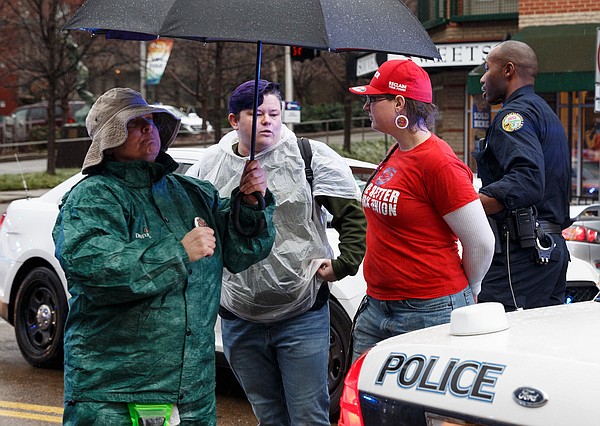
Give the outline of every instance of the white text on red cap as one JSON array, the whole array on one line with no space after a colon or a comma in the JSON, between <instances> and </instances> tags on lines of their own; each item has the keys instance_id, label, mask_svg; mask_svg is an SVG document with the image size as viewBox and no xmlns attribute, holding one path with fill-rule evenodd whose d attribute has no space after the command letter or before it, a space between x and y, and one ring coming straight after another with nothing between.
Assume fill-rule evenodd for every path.
<instances>
[{"instance_id":1,"label":"white text on red cap","mask_svg":"<svg viewBox=\"0 0 600 426\"><path fill-rule=\"evenodd\" d=\"M405 92L407 88L407 86L406 84L398 83L391 81L388 82L388 87L393 90L401 91Z\"/></svg>"}]
</instances>

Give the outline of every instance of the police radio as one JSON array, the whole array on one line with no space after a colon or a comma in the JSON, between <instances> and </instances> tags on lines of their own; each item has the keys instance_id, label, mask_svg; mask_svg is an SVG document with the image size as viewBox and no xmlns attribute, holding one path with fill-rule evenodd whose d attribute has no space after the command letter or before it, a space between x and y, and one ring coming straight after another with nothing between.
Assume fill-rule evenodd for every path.
<instances>
[{"instance_id":1,"label":"police radio","mask_svg":"<svg viewBox=\"0 0 600 426\"><path fill-rule=\"evenodd\" d=\"M536 234L535 227L536 229L536 221L533 209L534 208L531 207L527 208L523 208L517 209L511 212L517 238L522 248L533 247L535 246Z\"/></svg>"}]
</instances>

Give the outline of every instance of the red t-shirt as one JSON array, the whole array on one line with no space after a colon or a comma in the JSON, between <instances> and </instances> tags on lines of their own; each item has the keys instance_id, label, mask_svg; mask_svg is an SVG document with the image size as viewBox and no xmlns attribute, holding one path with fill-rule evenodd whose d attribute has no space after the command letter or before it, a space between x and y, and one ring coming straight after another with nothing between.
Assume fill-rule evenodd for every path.
<instances>
[{"instance_id":1,"label":"red t-shirt","mask_svg":"<svg viewBox=\"0 0 600 426\"><path fill-rule=\"evenodd\" d=\"M366 238L367 246L363 269L369 295L380 300L403 300L413 298L429 299L453 294L464 289L468 284L458 251L457 238L442 217L479 198L472 185L473 176L471 170L458 159L448 144L433 134L429 139L409 151L396 150L385 163L381 164L377 173L363 192L362 203L368 223Z\"/></svg>"}]
</instances>

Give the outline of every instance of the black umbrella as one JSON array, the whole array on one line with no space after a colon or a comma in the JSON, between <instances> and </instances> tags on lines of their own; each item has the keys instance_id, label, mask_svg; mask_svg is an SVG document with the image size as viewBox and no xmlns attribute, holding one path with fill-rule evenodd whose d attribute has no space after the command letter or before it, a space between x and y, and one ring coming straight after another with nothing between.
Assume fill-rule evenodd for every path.
<instances>
[{"instance_id":1,"label":"black umbrella","mask_svg":"<svg viewBox=\"0 0 600 426\"><path fill-rule=\"evenodd\" d=\"M90 31L94 34L104 34L106 38L136 40L151 40L160 37L189 39L207 42L220 41L253 42L257 44L255 87L258 87L262 55L262 44L293 45L337 52L346 51L369 51L393 53L432 59L441 57L426 31L418 20L401 0L172 0L87 0L66 25L64 29L77 29ZM256 124L256 115L259 93L255 92L250 160L254 159ZM247 233L237 227L245 236L260 232L259 228ZM234 200L235 211L239 211L240 198ZM263 197L257 197L263 209L264 203Z\"/></svg>"}]
</instances>

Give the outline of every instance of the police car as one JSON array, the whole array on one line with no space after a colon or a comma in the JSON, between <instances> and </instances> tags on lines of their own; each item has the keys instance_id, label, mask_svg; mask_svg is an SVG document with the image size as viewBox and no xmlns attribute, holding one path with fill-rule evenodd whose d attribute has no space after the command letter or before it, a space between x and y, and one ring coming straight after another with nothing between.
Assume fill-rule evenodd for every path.
<instances>
[{"instance_id":1,"label":"police car","mask_svg":"<svg viewBox=\"0 0 600 426\"><path fill-rule=\"evenodd\" d=\"M598 425L598 391L596 386L600 381L600 343L596 336L600 317L600 298L593 301L505 313L501 303L482 303L459 308L452 312L451 323L396 336L379 343L355 362L348 373L341 402L340 426L379 425L409 426L496 425Z\"/></svg>"}]
</instances>

